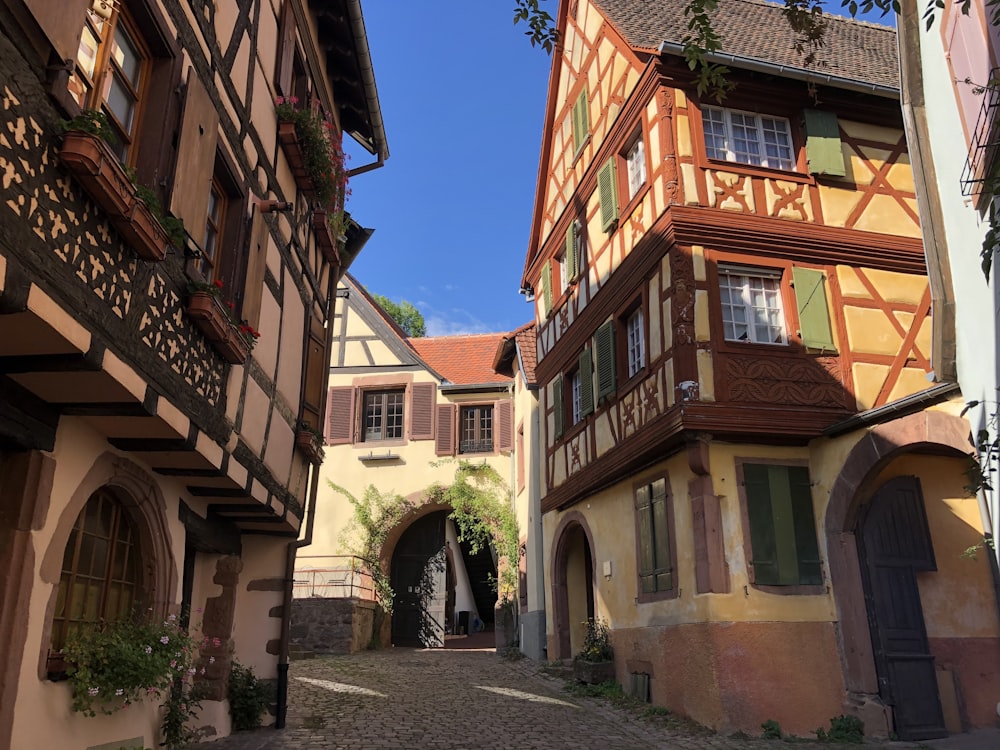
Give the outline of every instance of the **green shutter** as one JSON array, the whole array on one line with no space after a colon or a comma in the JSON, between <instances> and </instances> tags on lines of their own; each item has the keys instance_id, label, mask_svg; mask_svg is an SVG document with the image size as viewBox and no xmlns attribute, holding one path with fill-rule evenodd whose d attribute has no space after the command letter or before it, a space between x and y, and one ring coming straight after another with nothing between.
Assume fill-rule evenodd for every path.
<instances>
[{"instance_id":1,"label":"green shutter","mask_svg":"<svg viewBox=\"0 0 1000 750\"><path fill-rule=\"evenodd\" d=\"M584 143L589 133L588 90L586 84L573 106L572 113L572 125L574 148L574 153L578 152Z\"/></svg>"},{"instance_id":2,"label":"green shutter","mask_svg":"<svg viewBox=\"0 0 1000 750\"><path fill-rule=\"evenodd\" d=\"M607 321L598 328L595 337L597 384L597 391L596 396L598 402L614 393L616 389L615 355L614 336L614 321Z\"/></svg>"},{"instance_id":3,"label":"green shutter","mask_svg":"<svg viewBox=\"0 0 1000 750\"><path fill-rule=\"evenodd\" d=\"M750 529L752 579L755 584L779 584L777 552L774 528L772 517L768 470L768 465L743 464L743 470L748 520Z\"/></svg>"},{"instance_id":4,"label":"green shutter","mask_svg":"<svg viewBox=\"0 0 1000 750\"><path fill-rule=\"evenodd\" d=\"M578 360L579 367L578 372L580 380L580 416L584 417L594 412L593 365L593 359L591 350L588 346L581 354Z\"/></svg>"},{"instance_id":5,"label":"green shutter","mask_svg":"<svg viewBox=\"0 0 1000 750\"><path fill-rule=\"evenodd\" d=\"M800 332L804 347L832 352L836 352L831 325L825 288L823 271L793 266L792 271L794 288L799 318Z\"/></svg>"},{"instance_id":6,"label":"green shutter","mask_svg":"<svg viewBox=\"0 0 1000 750\"><path fill-rule=\"evenodd\" d=\"M795 525L789 467L772 465L767 467L770 490L771 510L777 556L778 574L778 582L782 585L794 585L799 583L798 564L796 548Z\"/></svg>"},{"instance_id":7,"label":"green shutter","mask_svg":"<svg viewBox=\"0 0 1000 750\"><path fill-rule=\"evenodd\" d=\"M788 471L791 496L798 574L798 583L818 585L823 583L814 513L810 478L806 467L789 467Z\"/></svg>"},{"instance_id":8,"label":"green shutter","mask_svg":"<svg viewBox=\"0 0 1000 750\"><path fill-rule=\"evenodd\" d=\"M576 231L577 226L575 221L570 223L567 229L564 254L566 271L567 277L564 281L567 283L573 280L577 274L577 267L575 248Z\"/></svg>"},{"instance_id":9,"label":"green shutter","mask_svg":"<svg viewBox=\"0 0 1000 750\"><path fill-rule=\"evenodd\" d=\"M644 485L636 489L636 510L638 519L640 576L640 587L642 593L651 593L656 591L655 560L653 544L653 521L649 487Z\"/></svg>"},{"instance_id":10,"label":"green shutter","mask_svg":"<svg viewBox=\"0 0 1000 750\"><path fill-rule=\"evenodd\" d=\"M666 591L672 588L672 579L668 517L667 497L665 479L659 479L651 485L651 498L655 560L657 572L656 581L656 587L658 591Z\"/></svg>"},{"instance_id":11,"label":"green shutter","mask_svg":"<svg viewBox=\"0 0 1000 750\"><path fill-rule=\"evenodd\" d=\"M844 177L846 173L840 137L840 132L836 114L826 111L807 109L803 111L806 135L806 149L809 173Z\"/></svg>"},{"instance_id":12,"label":"green shutter","mask_svg":"<svg viewBox=\"0 0 1000 750\"><path fill-rule=\"evenodd\" d=\"M611 156L600 169L597 176L600 207L601 230L606 232L613 227L619 215L615 161L615 157Z\"/></svg>"},{"instance_id":13,"label":"green shutter","mask_svg":"<svg viewBox=\"0 0 1000 750\"><path fill-rule=\"evenodd\" d=\"M542 268L541 272L540 283L542 288L542 292L544 311L546 317L551 313L553 301L551 271L551 261L546 261Z\"/></svg>"},{"instance_id":14,"label":"green shutter","mask_svg":"<svg viewBox=\"0 0 1000 750\"><path fill-rule=\"evenodd\" d=\"M562 376L557 376L552 385L552 392L554 419L554 438L558 439L562 437L564 429L564 411L563 388Z\"/></svg>"}]
</instances>

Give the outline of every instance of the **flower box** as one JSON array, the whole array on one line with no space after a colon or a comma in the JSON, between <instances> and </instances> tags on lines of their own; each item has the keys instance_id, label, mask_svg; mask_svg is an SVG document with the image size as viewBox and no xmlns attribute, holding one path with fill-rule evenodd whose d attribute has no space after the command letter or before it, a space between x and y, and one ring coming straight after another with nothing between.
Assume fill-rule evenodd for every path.
<instances>
[{"instance_id":1,"label":"flower box","mask_svg":"<svg viewBox=\"0 0 1000 750\"><path fill-rule=\"evenodd\" d=\"M310 462L317 465L322 463L324 458L323 443L322 438L311 431L304 429L300 429L296 435L296 446L306 455Z\"/></svg>"},{"instance_id":2,"label":"flower box","mask_svg":"<svg viewBox=\"0 0 1000 750\"><path fill-rule=\"evenodd\" d=\"M304 153L296 132L294 122L279 122L279 141L289 164L293 175L299 188L308 192L314 192L314 185L304 159Z\"/></svg>"},{"instance_id":3,"label":"flower box","mask_svg":"<svg viewBox=\"0 0 1000 750\"><path fill-rule=\"evenodd\" d=\"M152 262L158 262L163 261L171 244L171 238L143 200L136 200L128 213L113 219L113 223L125 241L136 253L139 258Z\"/></svg>"},{"instance_id":4,"label":"flower box","mask_svg":"<svg viewBox=\"0 0 1000 750\"><path fill-rule=\"evenodd\" d=\"M232 364L241 364L245 363L248 357L251 346L249 339L235 328L230 328L229 335L222 341L213 342L213 346L223 359Z\"/></svg>"},{"instance_id":5,"label":"flower box","mask_svg":"<svg viewBox=\"0 0 1000 750\"><path fill-rule=\"evenodd\" d=\"M573 671L575 679L579 682L587 684L599 684L610 681L614 681L616 676L615 671L615 665L613 661L608 661L592 662L581 659L576 659L573 663Z\"/></svg>"},{"instance_id":6,"label":"flower box","mask_svg":"<svg viewBox=\"0 0 1000 750\"><path fill-rule=\"evenodd\" d=\"M187 314L210 342L221 342L227 339L232 328L229 314L222 305L218 297L208 292L194 292L189 295L187 303Z\"/></svg>"},{"instance_id":7,"label":"flower box","mask_svg":"<svg viewBox=\"0 0 1000 750\"><path fill-rule=\"evenodd\" d=\"M312 226L317 243L325 259L331 264L340 265L340 260L338 249L338 237L333 235L334 230L326 210L315 210L312 215Z\"/></svg>"},{"instance_id":8,"label":"flower box","mask_svg":"<svg viewBox=\"0 0 1000 750\"><path fill-rule=\"evenodd\" d=\"M91 198L113 218L127 215L135 201L135 188L118 158L99 136L79 131L70 131L65 134L59 154L60 161L67 167Z\"/></svg>"}]
</instances>

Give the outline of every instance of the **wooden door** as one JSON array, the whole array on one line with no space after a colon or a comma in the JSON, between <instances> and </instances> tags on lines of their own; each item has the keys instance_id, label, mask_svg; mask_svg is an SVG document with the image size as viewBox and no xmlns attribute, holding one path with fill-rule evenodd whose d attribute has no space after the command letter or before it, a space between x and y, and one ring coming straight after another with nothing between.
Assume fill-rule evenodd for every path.
<instances>
[{"instance_id":1,"label":"wooden door","mask_svg":"<svg viewBox=\"0 0 1000 750\"><path fill-rule=\"evenodd\" d=\"M442 511L418 519L401 536L393 556L390 574L391 585L395 594L392 618L392 643L398 646L443 647L445 615L447 596L447 563L445 547L445 524L448 512Z\"/></svg>"},{"instance_id":2,"label":"wooden door","mask_svg":"<svg viewBox=\"0 0 1000 750\"><path fill-rule=\"evenodd\" d=\"M919 482L915 476L893 478L880 488L862 515L857 536L866 604L876 664L880 695L884 702L893 707L895 731L903 740L921 740L947 736L937 686L934 659L930 652L916 576L917 571L936 571L932 543Z\"/></svg>"}]
</instances>

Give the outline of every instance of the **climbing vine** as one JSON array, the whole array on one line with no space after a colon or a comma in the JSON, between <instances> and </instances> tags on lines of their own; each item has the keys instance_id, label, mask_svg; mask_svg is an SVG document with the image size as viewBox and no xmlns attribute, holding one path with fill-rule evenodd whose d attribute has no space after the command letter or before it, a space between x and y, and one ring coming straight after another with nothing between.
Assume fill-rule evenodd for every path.
<instances>
[{"instance_id":1,"label":"climbing vine","mask_svg":"<svg viewBox=\"0 0 1000 750\"><path fill-rule=\"evenodd\" d=\"M348 490L331 482L331 488L345 497L354 507L353 517L340 535L342 550L365 561L369 565L379 606L386 613L392 612L394 594L388 571L380 564L380 555L390 532L402 522L406 516L424 503L433 502L451 506L451 517L456 523L460 540L468 541L474 553L488 546L496 552L498 560L497 594L502 603L509 603L516 594L519 551L517 521L509 502L509 493L506 483L491 466L459 461L452 485L433 484L423 494L424 500L418 503L391 492L383 493L371 484L359 499Z\"/></svg>"},{"instance_id":2,"label":"climbing vine","mask_svg":"<svg viewBox=\"0 0 1000 750\"><path fill-rule=\"evenodd\" d=\"M426 494L430 498L453 507L451 517L456 523L459 539L469 543L473 553L490 545L497 555L498 577L496 583L498 598L504 605L515 597L517 586L517 573L520 551L517 521L509 500L508 486L494 468L488 465L459 461L452 485L433 485Z\"/></svg>"}]
</instances>

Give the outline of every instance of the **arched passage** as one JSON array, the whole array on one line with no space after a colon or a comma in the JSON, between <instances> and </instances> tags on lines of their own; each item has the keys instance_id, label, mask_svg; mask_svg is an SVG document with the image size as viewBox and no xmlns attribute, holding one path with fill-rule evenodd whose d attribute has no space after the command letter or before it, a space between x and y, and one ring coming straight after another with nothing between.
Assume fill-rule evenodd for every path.
<instances>
[{"instance_id":1,"label":"arched passage","mask_svg":"<svg viewBox=\"0 0 1000 750\"><path fill-rule=\"evenodd\" d=\"M552 572L554 633L554 659L569 659L581 649L585 630L583 622L595 616L594 599L594 563L592 535L585 519L579 512L573 511L564 516L556 530Z\"/></svg>"},{"instance_id":2,"label":"arched passage","mask_svg":"<svg viewBox=\"0 0 1000 750\"><path fill-rule=\"evenodd\" d=\"M876 426L852 448L832 488L824 522L830 573L837 609L845 683L851 702L871 730L893 731L892 711L881 697L876 654L869 617L878 615L875 607L871 611L865 595L865 586L871 587L871 563L859 554L858 533L873 516L870 512L873 497L883 498L894 490L895 484L887 481L884 470L896 461L910 454L936 455L964 460L971 450L968 426L963 419L941 412L922 412ZM962 464L956 460L953 465L956 475L961 474ZM877 656L884 662L884 653Z\"/></svg>"}]
</instances>

